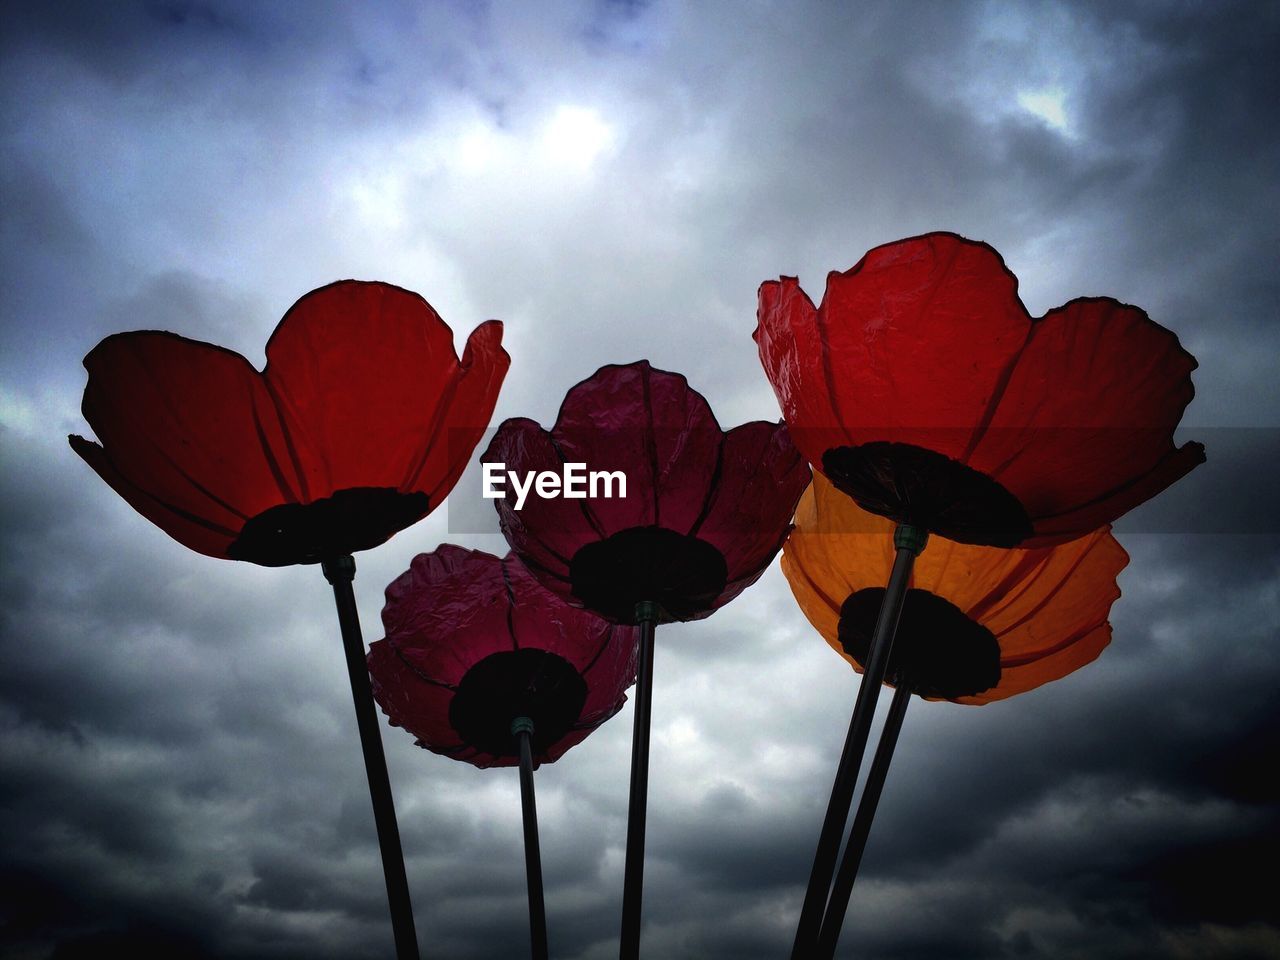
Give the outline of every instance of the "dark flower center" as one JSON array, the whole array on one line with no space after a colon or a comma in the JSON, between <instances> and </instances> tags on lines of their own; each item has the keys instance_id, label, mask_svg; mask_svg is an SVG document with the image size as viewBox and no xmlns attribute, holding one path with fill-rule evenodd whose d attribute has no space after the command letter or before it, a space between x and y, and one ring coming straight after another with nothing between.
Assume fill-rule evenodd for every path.
<instances>
[{"instance_id":1,"label":"dark flower center","mask_svg":"<svg viewBox=\"0 0 1280 960\"><path fill-rule=\"evenodd\" d=\"M823 453L823 471L836 487L850 496L865 510L904 523L915 525L957 542L1013 548L1033 533L1031 522L1021 502L996 480L981 472L937 452L910 444L879 441L865 444L832 448Z\"/></svg>"},{"instance_id":2,"label":"dark flower center","mask_svg":"<svg viewBox=\"0 0 1280 960\"><path fill-rule=\"evenodd\" d=\"M727 564L720 551L705 541L661 527L650 526L628 528L605 539L584 545L572 557L570 565L571 592L587 607L618 623L635 623L635 606L642 601L657 602L672 620L686 620L708 611L727 585Z\"/></svg>"},{"instance_id":3,"label":"dark flower center","mask_svg":"<svg viewBox=\"0 0 1280 960\"><path fill-rule=\"evenodd\" d=\"M586 683L575 668L561 656L540 649L523 648L493 654L476 663L464 675L450 704L449 721L462 740L479 751L498 757L519 755L518 742L511 732L511 721L526 716L533 722L532 747L534 754L543 754L568 733L578 719L587 696Z\"/></svg>"},{"instance_id":4,"label":"dark flower center","mask_svg":"<svg viewBox=\"0 0 1280 960\"><path fill-rule=\"evenodd\" d=\"M395 533L419 520L430 511L429 496L424 493L401 493L393 488L348 488L308 504L281 504L248 519L237 538L228 548L228 558L270 566L279 566L322 562L379 545Z\"/></svg>"},{"instance_id":5,"label":"dark flower center","mask_svg":"<svg viewBox=\"0 0 1280 960\"><path fill-rule=\"evenodd\" d=\"M906 684L914 692L926 697L953 698L974 695L995 686L1001 677L999 644L991 632L948 601L926 590L912 588L907 592L886 675L896 684ZM864 666L885 590L881 588L870 588L853 592L842 605L838 633L842 646L860 665Z\"/></svg>"}]
</instances>

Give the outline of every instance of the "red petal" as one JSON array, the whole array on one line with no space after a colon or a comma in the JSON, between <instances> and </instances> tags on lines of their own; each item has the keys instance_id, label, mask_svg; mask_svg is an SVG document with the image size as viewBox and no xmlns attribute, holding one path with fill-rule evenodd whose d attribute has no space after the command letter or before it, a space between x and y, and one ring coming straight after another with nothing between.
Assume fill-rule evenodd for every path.
<instances>
[{"instance_id":1,"label":"red petal","mask_svg":"<svg viewBox=\"0 0 1280 960\"><path fill-rule=\"evenodd\" d=\"M935 233L874 248L851 271L830 274L815 330L826 351L805 350L805 363L824 367L838 420L854 443L883 440L916 444L965 462L971 434L983 421L1029 332L1030 319L1017 294L1017 281L994 248L952 234Z\"/></svg>"},{"instance_id":2,"label":"red petal","mask_svg":"<svg viewBox=\"0 0 1280 960\"><path fill-rule=\"evenodd\" d=\"M569 563L574 553L585 543L597 539L597 521L582 499L540 498L531 490L521 510L514 509L517 499L512 482L502 473L506 497L495 501L502 530L512 548L528 563L538 565L545 586L567 597L569 593ZM523 478L527 473L547 470L559 472L563 463L549 433L534 421L524 418L512 418L503 422L481 458L481 462L499 464Z\"/></svg>"},{"instance_id":3,"label":"red petal","mask_svg":"<svg viewBox=\"0 0 1280 960\"><path fill-rule=\"evenodd\" d=\"M384 639L371 643L367 661L374 697L392 725L404 728L435 752L452 756L458 753L459 741L448 720L448 707L453 695L452 690L426 680L402 658L390 642Z\"/></svg>"},{"instance_id":4,"label":"red petal","mask_svg":"<svg viewBox=\"0 0 1280 960\"><path fill-rule=\"evenodd\" d=\"M587 611L570 606L539 583L512 552L501 562L512 599L510 626L515 646L546 650L559 655L572 664L587 683L588 691L578 723L593 728L616 713L625 700L624 690L635 681L639 630L633 627L613 625Z\"/></svg>"},{"instance_id":5,"label":"red petal","mask_svg":"<svg viewBox=\"0 0 1280 960\"><path fill-rule=\"evenodd\" d=\"M1152 321L1142 310L1106 298L1075 300L1035 321L1032 332L969 462L995 479L1021 500L1039 533L1081 534L1111 521L1166 487L1204 459L1199 444L1176 451L1171 438L1193 393L1190 374L1197 364L1172 333Z\"/></svg>"},{"instance_id":6,"label":"red petal","mask_svg":"<svg viewBox=\"0 0 1280 960\"><path fill-rule=\"evenodd\" d=\"M307 482L307 499L314 499L348 487L385 487L401 489L406 480L421 472L424 451L446 438L434 435L445 412L438 410L459 369L451 330L424 299L409 291L380 282L342 281L306 294L288 311L267 345L268 364L263 377L285 412L288 430Z\"/></svg>"},{"instance_id":7,"label":"red petal","mask_svg":"<svg viewBox=\"0 0 1280 960\"><path fill-rule=\"evenodd\" d=\"M236 531L220 527L213 522L168 505L124 478L116 469L100 445L74 435L68 438L73 449L133 508L180 543L200 553L217 558L226 558L227 549L236 536Z\"/></svg>"},{"instance_id":8,"label":"red petal","mask_svg":"<svg viewBox=\"0 0 1280 960\"><path fill-rule=\"evenodd\" d=\"M794 277L783 277L778 281L763 282L758 291L758 325L753 334L763 366L776 394L785 419L790 426L793 441L810 463L820 470L824 450L851 442L833 406L833 395L823 361L824 349L820 340L816 309Z\"/></svg>"},{"instance_id":9,"label":"red petal","mask_svg":"<svg viewBox=\"0 0 1280 960\"><path fill-rule=\"evenodd\" d=\"M255 369L241 356L225 349L166 333L140 332L109 336L84 358L89 377L81 409L103 445L98 453L91 452L92 445L73 445L107 481L136 505L143 494L165 508L138 509L182 543L209 554L213 542L203 535L193 539L190 522L237 534L246 519L270 507L297 500L298 481L290 463L276 410ZM130 497L112 476L137 491Z\"/></svg>"},{"instance_id":10,"label":"red petal","mask_svg":"<svg viewBox=\"0 0 1280 960\"><path fill-rule=\"evenodd\" d=\"M463 472L484 432L489 426L499 390L510 364L510 357L502 347L502 324L498 321L488 321L477 326L470 336L449 390L441 400L427 448L421 462L401 486L401 490L426 492L434 507L445 499Z\"/></svg>"},{"instance_id":11,"label":"red petal","mask_svg":"<svg viewBox=\"0 0 1280 960\"><path fill-rule=\"evenodd\" d=\"M402 657L419 674L439 683L456 686L471 666L490 654L513 649L513 641L507 622L511 604L505 590L500 562L490 554L445 544L432 553L415 556L410 569L387 587L383 618L388 638Z\"/></svg>"},{"instance_id":12,"label":"red petal","mask_svg":"<svg viewBox=\"0 0 1280 960\"><path fill-rule=\"evenodd\" d=\"M627 481L626 498L588 498L585 502L605 536L633 527L657 525L685 534L697 520L715 475L722 432L704 397L690 388L684 376L652 368L646 360L628 365L609 365L568 391L551 434L566 461L586 464L586 470L622 471Z\"/></svg>"},{"instance_id":13,"label":"red petal","mask_svg":"<svg viewBox=\"0 0 1280 960\"><path fill-rule=\"evenodd\" d=\"M752 421L734 428L725 437L721 470L704 520L694 533L718 548L725 557L729 584L740 582L736 595L765 570L782 546L798 501L812 478L808 466L792 443L785 425Z\"/></svg>"}]
</instances>

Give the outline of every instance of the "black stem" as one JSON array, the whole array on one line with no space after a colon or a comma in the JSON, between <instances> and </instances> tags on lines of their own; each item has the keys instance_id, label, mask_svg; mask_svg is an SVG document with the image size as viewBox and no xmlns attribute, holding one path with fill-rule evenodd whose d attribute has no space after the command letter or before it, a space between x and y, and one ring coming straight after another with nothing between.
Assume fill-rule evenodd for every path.
<instances>
[{"instance_id":1,"label":"black stem","mask_svg":"<svg viewBox=\"0 0 1280 960\"><path fill-rule=\"evenodd\" d=\"M517 731L520 755L519 765L531 939L531 953L533 960L548 960L548 945L534 782L531 739L532 722L523 717L513 724L513 731Z\"/></svg>"},{"instance_id":2,"label":"black stem","mask_svg":"<svg viewBox=\"0 0 1280 960\"><path fill-rule=\"evenodd\" d=\"M620 948L621 960L638 960L639 954L646 818L649 747L652 701L654 644L657 610L653 604L637 604L637 618L640 628L640 644L633 732L633 740Z\"/></svg>"},{"instance_id":3,"label":"black stem","mask_svg":"<svg viewBox=\"0 0 1280 960\"><path fill-rule=\"evenodd\" d=\"M897 626L915 558L923 547L928 534L918 528L900 525L895 532L896 555L868 652L867 659L815 853L812 869L793 944L792 960L811 960L827 902L828 893L881 686L886 672Z\"/></svg>"},{"instance_id":4,"label":"black stem","mask_svg":"<svg viewBox=\"0 0 1280 960\"><path fill-rule=\"evenodd\" d=\"M387 769L367 667L366 656L352 584L355 572L355 561L351 555L322 563L322 571L333 588L348 670L386 884L397 956L398 960L418 960L419 954L401 845Z\"/></svg>"},{"instance_id":5,"label":"black stem","mask_svg":"<svg viewBox=\"0 0 1280 960\"><path fill-rule=\"evenodd\" d=\"M816 960L833 957L859 868L911 694L909 685L901 682L896 689L868 775L867 781L855 815L849 838L837 873L818 937Z\"/></svg>"}]
</instances>

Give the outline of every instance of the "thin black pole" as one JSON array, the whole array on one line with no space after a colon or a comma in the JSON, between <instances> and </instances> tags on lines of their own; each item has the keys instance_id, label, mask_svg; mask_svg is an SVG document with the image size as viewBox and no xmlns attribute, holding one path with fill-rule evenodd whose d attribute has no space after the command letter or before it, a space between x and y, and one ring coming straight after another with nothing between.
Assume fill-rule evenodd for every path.
<instances>
[{"instance_id":1,"label":"thin black pole","mask_svg":"<svg viewBox=\"0 0 1280 960\"><path fill-rule=\"evenodd\" d=\"M322 563L322 571L333 588L348 670L385 877L397 956L398 960L418 960L419 954L399 833L366 661L367 653L362 637L352 583L355 572L354 557L347 555Z\"/></svg>"},{"instance_id":2,"label":"thin black pole","mask_svg":"<svg viewBox=\"0 0 1280 960\"><path fill-rule=\"evenodd\" d=\"M520 757L519 767L531 938L531 953L533 960L548 960L548 945L534 782L531 738L534 723L527 717L519 717L512 722L511 731L518 738Z\"/></svg>"},{"instance_id":3,"label":"thin black pole","mask_svg":"<svg viewBox=\"0 0 1280 960\"><path fill-rule=\"evenodd\" d=\"M815 853L814 861L793 944L792 960L811 960L822 921L840 842L843 836L881 685L883 681L915 557L922 551L927 541L927 531L900 523L894 533L896 555L875 628L828 805Z\"/></svg>"},{"instance_id":4,"label":"thin black pole","mask_svg":"<svg viewBox=\"0 0 1280 960\"><path fill-rule=\"evenodd\" d=\"M814 960L828 960L833 957L858 871L911 694L909 684L898 683L868 775L868 779L856 812L848 841L835 879L818 938L818 948Z\"/></svg>"},{"instance_id":5,"label":"thin black pole","mask_svg":"<svg viewBox=\"0 0 1280 960\"><path fill-rule=\"evenodd\" d=\"M642 602L636 606L636 618L641 630L634 722L623 902L620 944L620 957L624 960L638 960L639 954L647 799L649 741L651 717L655 628L659 613L657 604Z\"/></svg>"}]
</instances>

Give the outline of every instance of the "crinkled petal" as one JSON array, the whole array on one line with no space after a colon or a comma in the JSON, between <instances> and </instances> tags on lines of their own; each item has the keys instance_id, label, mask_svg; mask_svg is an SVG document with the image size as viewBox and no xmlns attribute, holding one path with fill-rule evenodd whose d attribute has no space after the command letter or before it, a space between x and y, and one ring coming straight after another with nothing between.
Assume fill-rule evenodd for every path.
<instances>
[{"instance_id":1,"label":"crinkled petal","mask_svg":"<svg viewBox=\"0 0 1280 960\"><path fill-rule=\"evenodd\" d=\"M423 676L456 687L470 667L488 655L515 648L509 627L510 600L504 585L500 561L490 554L445 544L431 553L416 555L408 571L387 586L383 617L388 639L404 659Z\"/></svg>"},{"instance_id":2,"label":"crinkled petal","mask_svg":"<svg viewBox=\"0 0 1280 960\"><path fill-rule=\"evenodd\" d=\"M627 497L588 497L585 503L606 536L631 527L657 525L685 534L696 521L717 470L721 431L704 397L690 388L684 376L652 368L646 360L631 364L606 366L568 392L551 433L564 461L585 464L588 471L620 471L627 479Z\"/></svg>"},{"instance_id":3,"label":"crinkled petal","mask_svg":"<svg viewBox=\"0 0 1280 960\"><path fill-rule=\"evenodd\" d=\"M1017 294L1017 280L991 246L946 233L935 233L874 248L850 271L830 274L816 323L835 413L853 443L885 441L916 444L965 463L972 434L984 420L1029 332L1030 319Z\"/></svg>"},{"instance_id":4,"label":"crinkled petal","mask_svg":"<svg viewBox=\"0 0 1280 960\"><path fill-rule=\"evenodd\" d=\"M1176 480L1204 458L1199 444L1176 450L1171 437L1194 393L1190 375L1197 362L1182 348L1174 334L1150 320L1143 310L1103 298L1076 300L1034 322L1031 335L970 458L970 464L998 481L1020 499L1038 531L1064 531L1064 520L1074 514L1076 534L1110 522Z\"/></svg>"},{"instance_id":5,"label":"crinkled petal","mask_svg":"<svg viewBox=\"0 0 1280 960\"><path fill-rule=\"evenodd\" d=\"M389 640L383 639L371 643L367 661L374 697L393 726L402 727L414 735L422 745L438 753L455 756L466 751L466 746L459 740L448 721L448 707L454 692L451 688L430 681L403 659Z\"/></svg>"},{"instance_id":6,"label":"crinkled petal","mask_svg":"<svg viewBox=\"0 0 1280 960\"><path fill-rule=\"evenodd\" d=\"M514 554L509 554L502 562L512 597L511 629L517 646L541 649L558 654L573 665L587 682L588 693L578 723L579 728L594 728L616 713L625 701L625 691L636 679L639 631L636 627L614 625L588 611L568 605L558 596L544 588Z\"/></svg>"},{"instance_id":7,"label":"crinkled petal","mask_svg":"<svg viewBox=\"0 0 1280 960\"><path fill-rule=\"evenodd\" d=\"M488 321L477 326L470 336L461 361L448 388L442 396L435 415L436 420L420 462L406 477L401 489L428 493L433 507L445 499L465 469L481 437L489 426L500 388L510 364L510 358L501 345L503 327L500 321Z\"/></svg>"},{"instance_id":8,"label":"crinkled petal","mask_svg":"<svg viewBox=\"0 0 1280 960\"><path fill-rule=\"evenodd\" d=\"M431 446L447 442L438 434L460 369L450 328L421 296L386 283L346 280L307 293L287 312L266 346L268 362L263 377L282 412L312 499L351 486L402 489Z\"/></svg>"},{"instance_id":9,"label":"crinkled petal","mask_svg":"<svg viewBox=\"0 0 1280 960\"><path fill-rule=\"evenodd\" d=\"M514 472L523 484L525 476L543 471L561 472L563 463L550 434L534 421L524 418L513 418L502 422L481 458L482 463L499 465L505 496L494 501L502 530L512 548L525 563L536 569L543 584L563 597L570 596L569 564L573 555L583 544L600 538L598 522L588 508L585 500L560 497L542 499L531 489L520 509L516 509L519 501L515 487L508 474Z\"/></svg>"},{"instance_id":10,"label":"crinkled petal","mask_svg":"<svg viewBox=\"0 0 1280 960\"><path fill-rule=\"evenodd\" d=\"M298 482L273 405L256 371L243 357L225 349L162 332L148 331L111 335L84 358L89 377L81 409L101 442L101 448L83 441L72 446L132 503L146 503L141 494L165 508L149 507L141 512L180 542L207 554L214 548L206 536L192 542L189 524L172 522L175 515L200 526L237 534L247 519L271 506L298 500ZM121 487L111 481L114 475L123 481ZM123 484L139 493L126 494Z\"/></svg>"},{"instance_id":11,"label":"crinkled petal","mask_svg":"<svg viewBox=\"0 0 1280 960\"><path fill-rule=\"evenodd\" d=\"M725 436L720 470L704 510L704 517L693 532L719 549L725 558L730 583L761 573L772 561L785 539L796 504L809 484L811 475L808 465L791 441L785 424L756 421L735 427Z\"/></svg>"},{"instance_id":12,"label":"crinkled petal","mask_svg":"<svg viewBox=\"0 0 1280 960\"><path fill-rule=\"evenodd\" d=\"M777 281L765 281L758 290L757 327L753 334L762 364L772 385L795 444L810 463L821 470L822 455L826 450L852 441L834 407L834 395L828 376L830 358L821 337L816 307L800 287L797 278L784 276Z\"/></svg>"}]
</instances>

